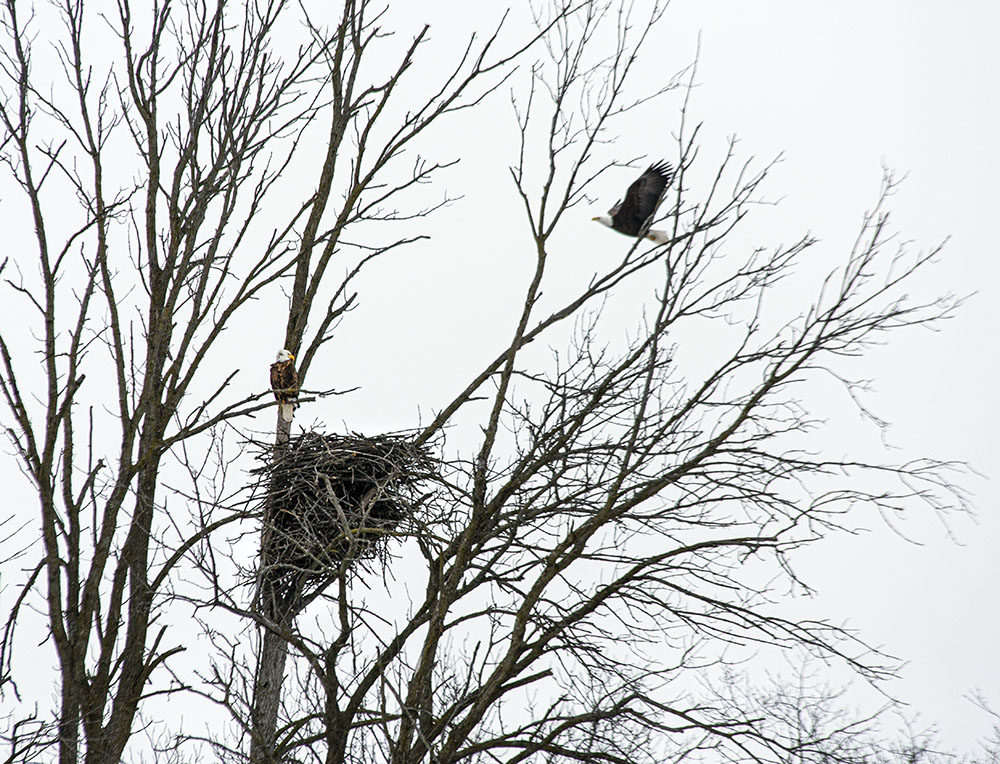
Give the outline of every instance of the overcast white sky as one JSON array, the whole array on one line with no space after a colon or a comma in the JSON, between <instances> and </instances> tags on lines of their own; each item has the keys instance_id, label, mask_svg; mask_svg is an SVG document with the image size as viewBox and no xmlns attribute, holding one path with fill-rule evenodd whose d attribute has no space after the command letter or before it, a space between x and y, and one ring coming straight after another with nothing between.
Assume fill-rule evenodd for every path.
<instances>
[{"instance_id":1,"label":"overcast white sky","mask_svg":"<svg viewBox=\"0 0 1000 764\"><path fill-rule=\"evenodd\" d=\"M783 151L787 157L778 174L784 211L825 239L835 240L851 231L847 223L869 204L882 162L909 176L892 205L902 234L924 248L951 236L936 272L939 289L976 294L941 333L909 335L875 355L876 405L893 424L890 439L909 453L967 460L986 477L969 479L979 523L957 522L952 529L959 544L948 542L935 522L918 523L912 530L923 547L911 546L878 527L869 536L831 544L827 555L810 561L832 615L846 618L876 644L911 662L897 691L956 743L982 731L983 717L970 713L961 696L978 686L1000 706L1000 531L998 473L1000 410L995 400L1000 364L996 306L1000 298L1000 271L996 243L1000 154L996 138L1000 108L1000 61L994 37L1000 28L1000 4L971 0L949 3L907 0L825 3L787 1L755 3L689 0L672 4L676 28L702 31L699 107L716 128L739 133L750 152L765 155Z\"/></svg>"},{"instance_id":2,"label":"overcast white sky","mask_svg":"<svg viewBox=\"0 0 1000 764\"><path fill-rule=\"evenodd\" d=\"M864 371L876 381L872 404L893 426L889 438L903 456L965 459L983 474L965 479L979 516L976 522L962 518L952 524L953 541L934 517L917 517L905 531L922 545L908 543L873 521L870 533L826 543L799 561L800 572L820 590L818 605L830 618L855 626L869 641L910 662L894 691L959 747L986 731L986 721L962 697L977 687L1000 709L1000 530L998 472L1000 414L994 398L1000 371L995 307L1000 301L1000 271L993 238L1000 201L996 178L1000 157L996 136L1000 114L1000 56L996 51L1000 3L968 0L947 3L913 0L810 2L803 0L673 0L656 42L648 49L641 86L667 79L694 60L700 34L700 56L692 114L703 123L702 144L707 154L721 155L727 135L739 135L741 152L765 159L784 154L767 188L782 204L764 210L756 229L765 245L786 242L809 230L825 242L818 252L834 261L848 248L878 191L883 163L909 176L892 203L895 225L920 249L950 238L937 269L914 288L976 295L939 333L910 332L872 354ZM511 304L523 288L515 232L475 229L458 248L441 235L365 283L377 285L335 341L340 387L362 386L362 394L316 407L309 416L364 432L412 427L420 411L425 416L480 364L477 342L491 351L490 326L498 337L508 334ZM514 199L503 173L476 181L484 156L510 141L510 122L497 121L496 131L453 132L441 144L465 159L448 189L476 189L437 218L440 230L463 219L498 220ZM628 155L676 160L679 97L665 100L619 141ZM608 174L601 189L608 196L592 210L578 209L579 233L566 254L582 262L621 242L588 220L613 202L632 176ZM429 11L433 35L444 37L499 17L503 3L446 2ZM242 366L265 369L281 339L277 336L258 343L237 342L239 352L260 355ZM419 4L393 3L390 11L409 14L414 25L428 18ZM393 335L395 345L381 356L369 353L380 330ZM357 322L390 315L392 324L357 333ZM510 118L509 108L497 102L497 114Z\"/></svg>"}]
</instances>

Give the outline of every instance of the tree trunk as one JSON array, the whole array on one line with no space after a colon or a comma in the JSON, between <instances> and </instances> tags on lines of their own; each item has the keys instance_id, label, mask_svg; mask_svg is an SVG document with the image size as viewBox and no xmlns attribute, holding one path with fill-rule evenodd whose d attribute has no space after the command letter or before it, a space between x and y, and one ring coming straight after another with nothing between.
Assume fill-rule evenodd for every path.
<instances>
[{"instance_id":1,"label":"tree trunk","mask_svg":"<svg viewBox=\"0 0 1000 764\"><path fill-rule=\"evenodd\" d=\"M295 618L294 594L283 598L266 576L268 561L265 557L268 546L265 540L269 531L266 515L261 531L261 574L258 595L259 605L264 615L275 625L272 629L263 627L252 701L250 764L264 764L275 761L274 750L276 740L277 720L288 648L287 634L290 630ZM291 421L282 420L279 406L277 410L276 447L280 448L290 441Z\"/></svg>"},{"instance_id":2,"label":"tree trunk","mask_svg":"<svg viewBox=\"0 0 1000 764\"><path fill-rule=\"evenodd\" d=\"M274 754L278 710L280 702L288 644L283 634L273 629L264 629L254 688L250 758L251 764L265 764L275 761ZM283 632L286 627L290 628L293 617L289 612L286 623L281 624Z\"/></svg>"}]
</instances>

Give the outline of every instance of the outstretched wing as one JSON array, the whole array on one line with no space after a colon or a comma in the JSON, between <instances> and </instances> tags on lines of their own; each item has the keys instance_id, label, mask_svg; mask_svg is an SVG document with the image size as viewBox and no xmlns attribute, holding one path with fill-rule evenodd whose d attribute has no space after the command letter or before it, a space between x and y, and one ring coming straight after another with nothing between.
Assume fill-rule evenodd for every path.
<instances>
[{"instance_id":1,"label":"outstretched wing","mask_svg":"<svg viewBox=\"0 0 1000 764\"><path fill-rule=\"evenodd\" d=\"M674 172L671 163L662 162L651 166L634 182L630 186L614 217L614 228L633 236L638 235L642 227L653 214L664 191L672 180Z\"/></svg>"}]
</instances>

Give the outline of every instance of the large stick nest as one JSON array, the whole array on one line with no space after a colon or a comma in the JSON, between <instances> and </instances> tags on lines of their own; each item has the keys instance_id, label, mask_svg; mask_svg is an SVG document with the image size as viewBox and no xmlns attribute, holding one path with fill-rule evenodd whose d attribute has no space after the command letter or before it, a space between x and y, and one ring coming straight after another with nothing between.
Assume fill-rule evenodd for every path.
<instances>
[{"instance_id":1,"label":"large stick nest","mask_svg":"<svg viewBox=\"0 0 1000 764\"><path fill-rule=\"evenodd\" d=\"M399 435L365 437L355 434L344 436L308 432L293 437L286 443L267 447L261 455L262 464L257 470L264 488L261 572L269 584L285 584L298 591L337 575L355 560L375 557L384 550L387 537L412 530L414 509L420 504L419 484L435 474L435 463L426 449Z\"/></svg>"}]
</instances>

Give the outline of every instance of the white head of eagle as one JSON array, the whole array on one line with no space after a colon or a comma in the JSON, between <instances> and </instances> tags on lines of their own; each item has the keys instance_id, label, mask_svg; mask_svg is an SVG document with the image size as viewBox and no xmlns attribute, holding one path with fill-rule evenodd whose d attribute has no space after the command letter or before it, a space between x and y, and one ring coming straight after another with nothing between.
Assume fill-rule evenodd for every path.
<instances>
[{"instance_id":1,"label":"white head of eagle","mask_svg":"<svg viewBox=\"0 0 1000 764\"><path fill-rule=\"evenodd\" d=\"M656 212L665 191L673 179L674 171L671 164L667 162L661 162L651 166L630 185L623 200L609 210L607 215L596 216L591 219L625 235L635 237L641 235L657 243L668 243L671 237L665 232L647 228Z\"/></svg>"},{"instance_id":2,"label":"white head of eagle","mask_svg":"<svg viewBox=\"0 0 1000 764\"><path fill-rule=\"evenodd\" d=\"M294 363L294 356L288 349L282 349L277 354L275 362L270 366L270 382L273 393L279 404L279 414L282 420L288 423L292 421L299 385L297 372Z\"/></svg>"}]
</instances>

